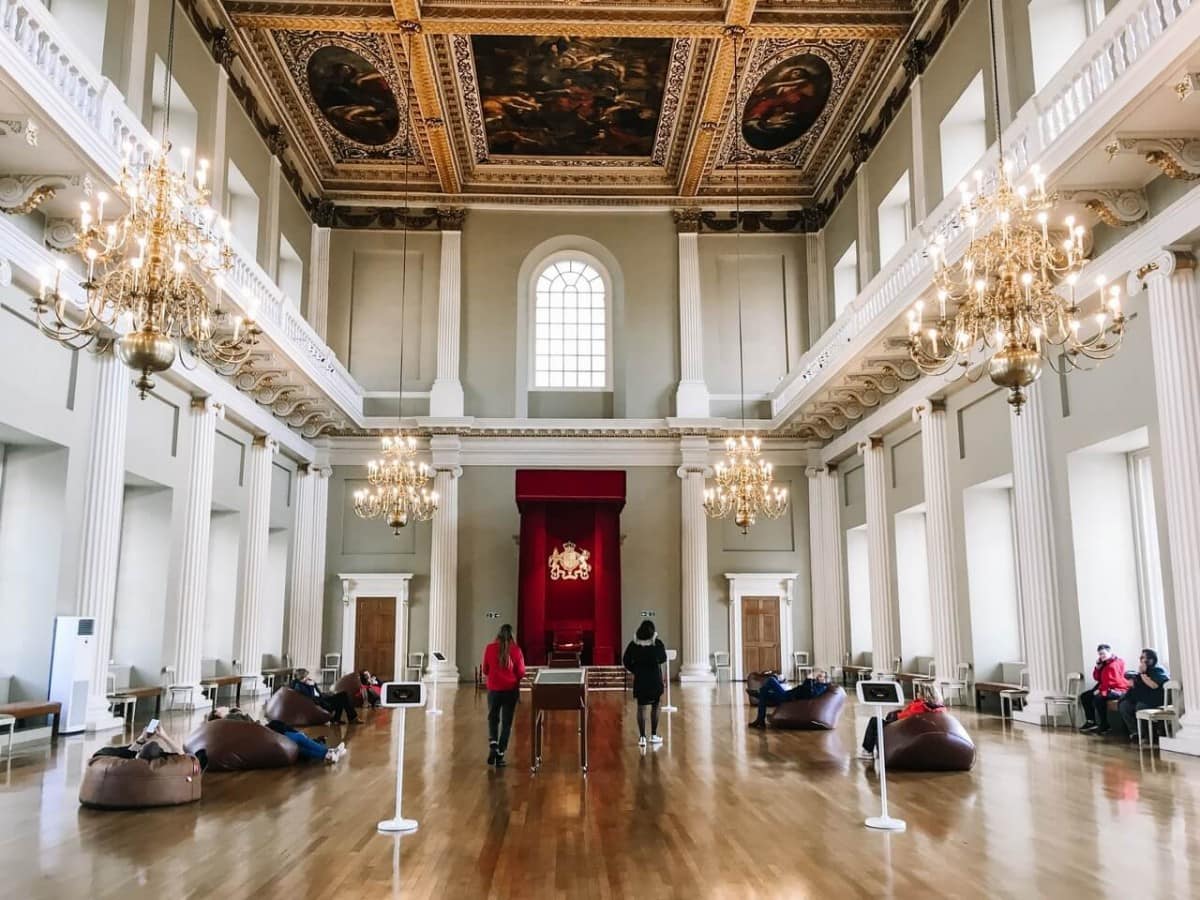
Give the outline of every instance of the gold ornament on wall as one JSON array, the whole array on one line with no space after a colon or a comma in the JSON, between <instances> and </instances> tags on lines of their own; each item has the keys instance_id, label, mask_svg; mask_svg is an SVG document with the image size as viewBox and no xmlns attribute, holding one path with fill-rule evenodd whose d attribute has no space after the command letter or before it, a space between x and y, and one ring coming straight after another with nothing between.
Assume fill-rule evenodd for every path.
<instances>
[{"instance_id":1,"label":"gold ornament on wall","mask_svg":"<svg viewBox=\"0 0 1200 900\"><path fill-rule=\"evenodd\" d=\"M551 580L588 580L591 574L590 551L578 548L574 542L566 541L561 548L555 548L548 559Z\"/></svg>"}]
</instances>

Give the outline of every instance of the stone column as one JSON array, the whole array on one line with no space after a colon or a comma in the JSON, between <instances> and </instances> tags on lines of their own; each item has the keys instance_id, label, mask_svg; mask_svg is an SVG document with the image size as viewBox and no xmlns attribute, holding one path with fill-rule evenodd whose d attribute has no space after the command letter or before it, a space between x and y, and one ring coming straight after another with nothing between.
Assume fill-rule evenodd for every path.
<instances>
[{"instance_id":1,"label":"stone column","mask_svg":"<svg viewBox=\"0 0 1200 900\"><path fill-rule=\"evenodd\" d=\"M840 666L849 650L849 619L848 600L844 571L843 535L841 523L841 502L839 477L835 466L827 465L819 477L821 493L821 517L824 527L822 546L822 582L826 595L822 605L829 612L827 659L814 661L827 667Z\"/></svg>"},{"instance_id":2,"label":"stone column","mask_svg":"<svg viewBox=\"0 0 1200 900\"><path fill-rule=\"evenodd\" d=\"M886 501L886 474L885 453L881 437L872 437L858 445L858 452L864 457L864 468L871 610L873 667L876 672L892 672L895 667L895 660L900 654L897 604L892 582L892 551Z\"/></svg>"},{"instance_id":3,"label":"stone column","mask_svg":"<svg viewBox=\"0 0 1200 900\"><path fill-rule=\"evenodd\" d=\"M311 225L311 244L308 274L307 307L307 319L310 325L322 340L327 340L330 242L332 228Z\"/></svg>"},{"instance_id":4,"label":"stone column","mask_svg":"<svg viewBox=\"0 0 1200 900\"><path fill-rule=\"evenodd\" d=\"M914 416L922 425L922 449L925 510L926 551L928 566L928 585L933 624L933 639L936 673L940 679L953 679L965 655L961 642L954 560L954 547L946 422L945 401L940 399L926 401L914 409Z\"/></svg>"},{"instance_id":5,"label":"stone column","mask_svg":"<svg viewBox=\"0 0 1200 900\"><path fill-rule=\"evenodd\" d=\"M1184 685L1184 715L1174 738L1161 738L1162 749L1200 756L1200 520L1196 517L1200 504L1200 371L1196 366L1200 350L1200 286L1197 282L1196 259L1192 253L1167 248L1139 270L1150 292L1149 304L1172 580L1175 600L1176 650L1172 674Z\"/></svg>"},{"instance_id":6,"label":"stone column","mask_svg":"<svg viewBox=\"0 0 1200 900\"><path fill-rule=\"evenodd\" d=\"M111 351L96 357L96 390L93 402L82 513L81 541L77 585L77 614L94 618L96 652L91 678L87 714L87 730L102 730L121 727L122 720L112 715L105 699L112 642L121 535L125 468L125 452L130 389L130 370L121 363Z\"/></svg>"},{"instance_id":7,"label":"stone column","mask_svg":"<svg viewBox=\"0 0 1200 900\"><path fill-rule=\"evenodd\" d=\"M681 418L707 418L710 414L709 395L704 376L703 349L703 323L698 248L700 210L695 208L674 210L673 215L678 231L679 300L681 377L676 396L676 415Z\"/></svg>"},{"instance_id":8,"label":"stone column","mask_svg":"<svg viewBox=\"0 0 1200 900\"><path fill-rule=\"evenodd\" d=\"M682 437L681 448L683 463L676 471L681 481L681 583L682 657L679 675L680 682L711 682L715 680L710 660L707 529L708 520L703 508L703 502L708 455L708 437Z\"/></svg>"},{"instance_id":9,"label":"stone column","mask_svg":"<svg viewBox=\"0 0 1200 900\"><path fill-rule=\"evenodd\" d=\"M810 575L812 604L813 664L827 668L837 662L837 658L831 656L830 649L831 628L830 611L826 605L827 601L824 542L828 539L823 513L821 478L825 468L809 466L805 469L808 491L810 554Z\"/></svg>"},{"instance_id":10,"label":"stone column","mask_svg":"<svg viewBox=\"0 0 1200 900\"><path fill-rule=\"evenodd\" d=\"M458 483L463 471L458 465L460 445L457 435L431 438L435 472L434 487L439 496L439 507L432 520L429 628L426 680L458 683L459 675L456 663L458 539ZM431 656L437 650L446 656L445 662L439 662Z\"/></svg>"},{"instance_id":11,"label":"stone column","mask_svg":"<svg viewBox=\"0 0 1200 900\"><path fill-rule=\"evenodd\" d=\"M194 686L193 703L196 708L207 706L200 689L202 645L206 604L213 479L213 452L217 420L225 415L223 406L209 398L193 398L191 406L191 432L189 442L189 468L184 503L184 528L176 636L173 656L175 667L174 684Z\"/></svg>"},{"instance_id":12,"label":"stone column","mask_svg":"<svg viewBox=\"0 0 1200 900\"><path fill-rule=\"evenodd\" d=\"M315 493L314 486L318 477L313 468L302 466L297 472L291 552L291 576L287 607L288 620L287 641L287 653L290 665L311 668L316 665L315 652L307 638L308 611L312 571L310 562L312 553L314 516L313 512Z\"/></svg>"},{"instance_id":13,"label":"stone column","mask_svg":"<svg viewBox=\"0 0 1200 900\"><path fill-rule=\"evenodd\" d=\"M323 665L323 653L328 649L323 644L324 609L326 573L325 569L328 508L328 487L332 469L324 465L314 467L313 471L311 523L309 529L310 539L307 606L308 635L307 640L314 663L318 667Z\"/></svg>"},{"instance_id":14,"label":"stone column","mask_svg":"<svg viewBox=\"0 0 1200 900\"><path fill-rule=\"evenodd\" d=\"M1044 696L1048 693L1061 693L1065 685L1065 664L1053 521L1050 466L1044 419L1044 393L1048 387L1043 379L1027 389L1027 402L1021 415L1010 414L1013 463L1013 490L1018 579L1020 593L1022 637L1030 690L1028 702L1014 717L1033 724L1044 724Z\"/></svg>"},{"instance_id":15,"label":"stone column","mask_svg":"<svg viewBox=\"0 0 1200 900\"><path fill-rule=\"evenodd\" d=\"M464 397L460 377L461 244L461 230L466 211L457 207L437 210L441 240L438 317L437 324L437 370L430 397L430 416L456 418L464 415Z\"/></svg>"},{"instance_id":16,"label":"stone column","mask_svg":"<svg viewBox=\"0 0 1200 900\"><path fill-rule=\"evenodd\" d=\"M254 437L248 456L246 470L247 512L240 556L240 601L235 629L237 650L236 657L240 665L240 674L261 676L262 642L262 611L264 600L269 537L273 459L278 447L277 441L265 436Z\"/></svg>"}]
</instances>

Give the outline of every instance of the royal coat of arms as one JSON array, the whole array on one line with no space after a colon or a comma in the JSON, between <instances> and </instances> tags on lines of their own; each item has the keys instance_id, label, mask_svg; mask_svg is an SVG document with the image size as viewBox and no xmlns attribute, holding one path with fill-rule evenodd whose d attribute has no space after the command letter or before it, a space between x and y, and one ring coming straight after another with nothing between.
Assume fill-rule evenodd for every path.
<instances>
[{"instance_id":1,"label":"royal coat of arms","mask_svg":"<svg viewBox=\"0 0 1200 900\"><path fill-rule=\"evenodd\" d=\"M589 580L591 571L589 550L580 550L572 541L566 541L562 547L553 551L550 556L548 562L550 570L550 576L552 580Z\"/></svg>"}]
</instances>

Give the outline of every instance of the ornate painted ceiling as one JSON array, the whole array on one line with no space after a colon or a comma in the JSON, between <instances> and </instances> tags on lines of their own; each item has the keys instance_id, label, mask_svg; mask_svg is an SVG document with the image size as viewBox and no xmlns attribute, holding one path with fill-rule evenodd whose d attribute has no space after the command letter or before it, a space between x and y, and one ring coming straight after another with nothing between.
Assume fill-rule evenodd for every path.
<instances>
[{"instance_id":1,"label":"ornate painted ceiling","mask_svg":"<svg viewBox=\"0 0 1200 900\"><path fill-rule=\"evenodd\" d=\"M732 195L736 165L745 195L764 205L805 206L835 190L863 137L893 101L897 83L907 88L905 53L955 0L438 0L188 0L192 19L230 73L235 92L284 164L294 188L312 205L382 207L395 203L407 177L416 202L451 204L476 202L718 204Z\"/></svg>"}]
</instances>

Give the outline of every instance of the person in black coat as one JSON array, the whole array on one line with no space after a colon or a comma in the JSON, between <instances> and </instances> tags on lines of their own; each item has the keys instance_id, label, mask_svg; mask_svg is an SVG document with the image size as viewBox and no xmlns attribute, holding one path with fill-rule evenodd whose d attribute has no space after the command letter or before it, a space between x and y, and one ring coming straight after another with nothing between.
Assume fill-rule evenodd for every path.
<instances>
[{"instance_id":1,"label":"person in black coat","mask_svg":"<svg viewBox=\"0 0 1200 900\"><path fill-rule=\"evenodd\" d=\"M647 747L646 722L646 709L650 709L650 744L662 744L662 738L658 736L659 704L664 689L662 665L667 662L666 647L657 637L653 622L645 619L637 629L635 640L630 642L623 655L623 666L634 675L633 693L637 704L637 721L639 732L639 747Z\"/></svg>"}]
</instances>

